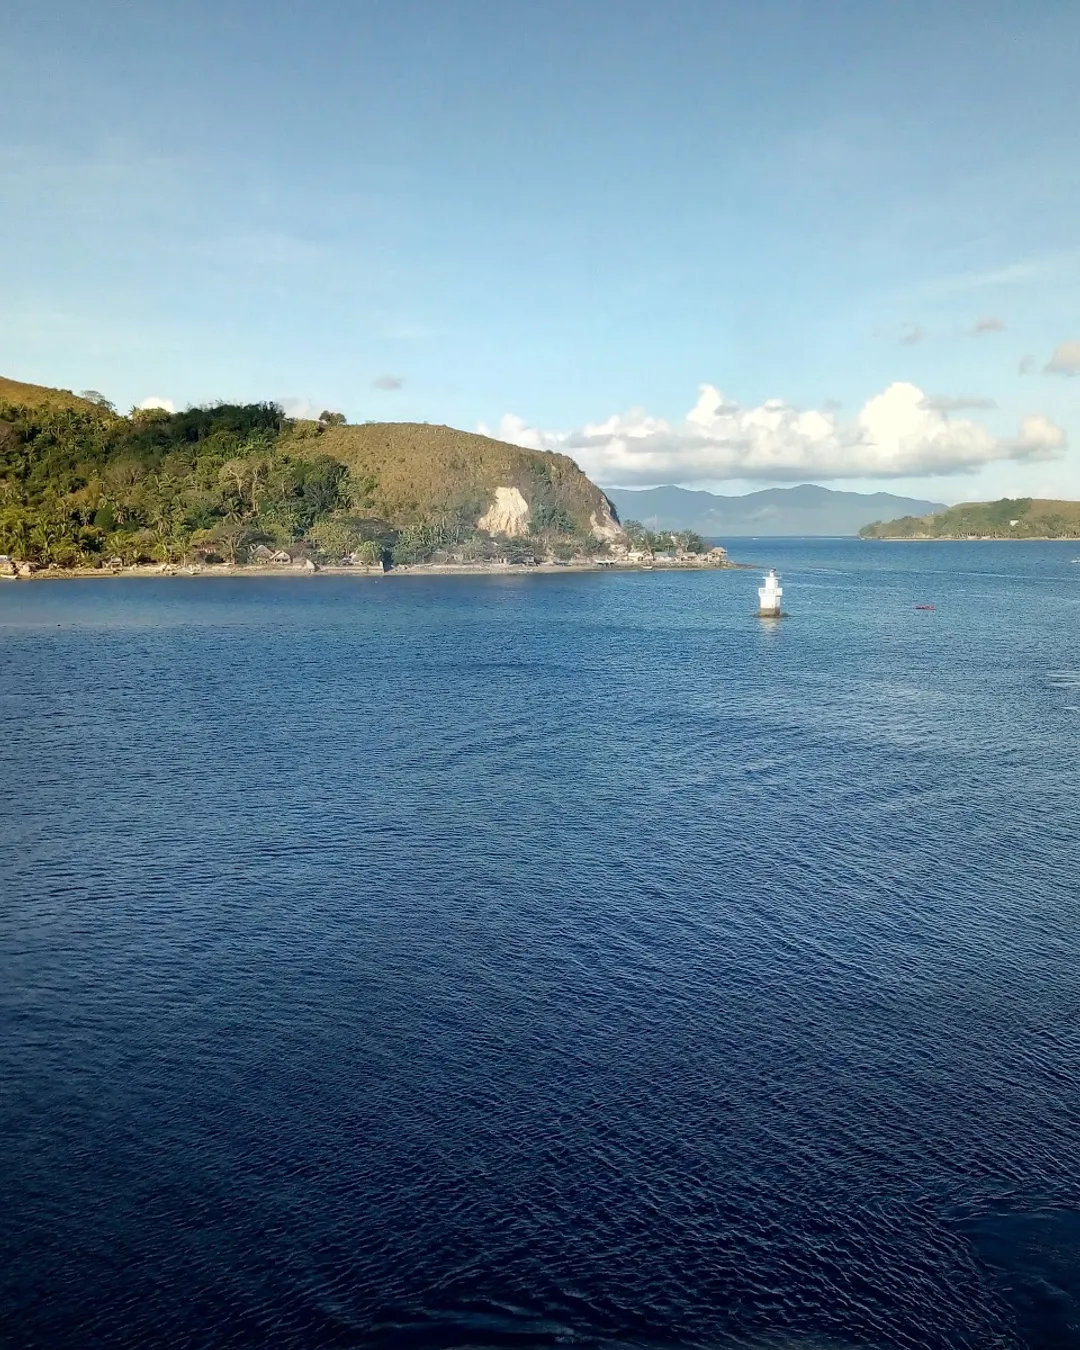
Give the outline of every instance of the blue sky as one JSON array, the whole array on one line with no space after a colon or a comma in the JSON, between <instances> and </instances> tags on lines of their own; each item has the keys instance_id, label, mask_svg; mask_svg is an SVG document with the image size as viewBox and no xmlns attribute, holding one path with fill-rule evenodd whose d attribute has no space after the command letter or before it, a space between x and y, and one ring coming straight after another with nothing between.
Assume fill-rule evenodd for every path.
<instances>
[{"instance_id":1,"label":"blue sky","mask_svg":"<svg viewBox=\"0 0 1080 1350\"><path fill-rule=\"evenodd\" d=\"M1080 254L1080 178L1075 147L1080 5L925 0L664 0L366 0L55 3L9 10L0 33L6 131L0 149L4 273L0 373L37 382L102 390L124 408L155 396L175 403L270 397L366 417L482 425L530 444L565 448L606 483L682 482L729 491L793 480L917 492L948 500L1011 494L1080 496Z\"/></svg>"}]
</instances>

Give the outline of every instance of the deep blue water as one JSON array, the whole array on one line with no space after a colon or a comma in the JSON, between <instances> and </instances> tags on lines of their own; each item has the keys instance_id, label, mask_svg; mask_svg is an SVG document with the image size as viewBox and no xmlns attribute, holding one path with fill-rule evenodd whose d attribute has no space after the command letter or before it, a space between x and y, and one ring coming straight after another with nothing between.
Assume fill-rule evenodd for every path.
<instances>
[{"instance_id":1,"label":"deep blue water","mask_svg":"<svg viewBox=\"0 0 1080 1350\"><path fill-rule=\"evenodd\" d=\"M0 968L0 1342L19 1347L464 1346L1069 1347L1080 1345L1080 583L1075 545L741 541L736 555L783 568L787 621L753 620L757 576L743 573L13 583L0 588L0 737L5 763Z\"/></svg>"}]
</instances>

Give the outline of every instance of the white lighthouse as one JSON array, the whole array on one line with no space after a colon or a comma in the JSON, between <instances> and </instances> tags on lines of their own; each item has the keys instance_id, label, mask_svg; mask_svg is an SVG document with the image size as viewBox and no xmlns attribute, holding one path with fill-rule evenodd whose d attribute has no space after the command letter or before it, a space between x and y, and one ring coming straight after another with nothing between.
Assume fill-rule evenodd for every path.
<instances>
[{"instance_id":1,"label":"white lighthouse","mask_svg":"<svg viewBox=\"0 0 1080 1350\"><path fill-rule=\"evenodd\" d=\"M758 589L759 601L758 617L782 617L781 602L783 591L779 583L779 578L774 569L770 569L764 580L764 584Z\"/></svg>"}]
</instances>

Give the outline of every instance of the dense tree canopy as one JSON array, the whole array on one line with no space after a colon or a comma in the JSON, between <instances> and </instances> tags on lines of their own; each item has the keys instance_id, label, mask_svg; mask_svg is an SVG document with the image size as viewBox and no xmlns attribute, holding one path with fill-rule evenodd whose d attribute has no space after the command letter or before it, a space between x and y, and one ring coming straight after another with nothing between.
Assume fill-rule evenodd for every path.
<instances>
[{"instance_id":1,"label":"dense tree canopy","mask_svg":"<svg viewBox=\"0 0 1080 1350\"><path fill-rule=\"evenodd\" d=\"M623 528L633 546L646 552L655 553L677 552L701 554L705 552L707 547L702 537L694 531L650 531L641 522L630 520L623 523Z\"/></svg>"}]
</instances>

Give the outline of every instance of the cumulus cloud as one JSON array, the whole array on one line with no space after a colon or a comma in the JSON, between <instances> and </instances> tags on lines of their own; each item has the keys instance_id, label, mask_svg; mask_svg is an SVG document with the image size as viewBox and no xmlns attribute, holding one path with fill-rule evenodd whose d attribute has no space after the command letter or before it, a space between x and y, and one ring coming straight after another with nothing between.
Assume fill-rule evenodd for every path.
<instances>
[{"instance_id":1,"label":"cumulus cloud","mask_svg":"<svg viewBox=\"0 0 1080 1350\"><path fill-rule=\"evenodd\" d=\"M392 374L383 374L376 377L372 382L372 386L376 389L386 391L392 391L401 389L404 383L403 377Z\"/></svg>"},{"instance_id":2,"label":"cumulus cloud","mask_svg":"<svg viewBox=\"0 0 1080 1350\"><path fill-rule=\"evenodd\" d=\"M1055 350L1044 370L1048 373L1070 376L1080 375L1080 340L1069 340L1060 344Z\"/></svg>"},{"instance_id":3,"label":"cumulus cloud","mask_svg":"<svg viewBox=\"0 0 1080 1350\"><path fill-rule=\"evenodd\" d=\"M520 416L507 415L493 428L480 423L479 431L533 449L558 451L572 456L592 478L606 486L713 482L728 479L790 481L937 475L972 472L994 461L1035 462L1060 457L1066 445L1065 431L1043 415L1026 417L1014 437L997 437L976 421L950 418L948 412L929 405L925 393L912 383L896 382L868 400L853 418L842 422L833 411L799 410L776 399L753 408L742 408L709 385L700 385L697 403L681 422L673 423L637 408L571 432L553 432L531 427Z\"/></svg>"},{"instance_id":4,"label":"cumulus cloud","mask_svg":"<svg viewBox=\"0 0 1080 1350\"><path fill-rule=\"evenodd\" d=\"M1004 331L1006 326L1003 320L995 316L984 316L977 319L970 331L972 336L977 336Z\"/></svg>"},{"instance_id":5,"label":"cumulus cloud","mask_svg":"<svg viewBox=\"0 0 1080 1350\"><path fill-rule=\"evenodd\" d=\"M288 418L300 420L316 420L326 404L319 405L306 398L293 396L279 398L277 401Z\"/></svg>"},{"instance_id":6,"label":"cumulus cloud","mask_svg":"<svg viewBox=\"0 0 1080 1350\"><path fill-rule=\"evenodd\" d=\"M162 409L170 413L176 412L174 400L158 396L149 396L141 401L137 406L140 410Z\"/></svg>"},{"instance_id":7,"label":"cumulus cloud","mask_svg":"<svg viewBox=\"0 0 1080 1350\"><path fill-rule=\"evenodd\" d=\"M927 395L922 401L923 408L940 412L948 412L969 409L993 409L998 406L995 400L986 397L974 396Z\"/></svg>"}]
</instances>

